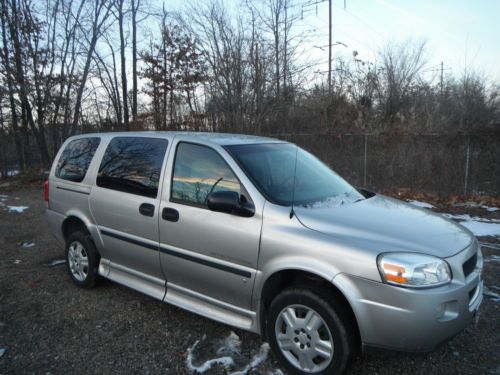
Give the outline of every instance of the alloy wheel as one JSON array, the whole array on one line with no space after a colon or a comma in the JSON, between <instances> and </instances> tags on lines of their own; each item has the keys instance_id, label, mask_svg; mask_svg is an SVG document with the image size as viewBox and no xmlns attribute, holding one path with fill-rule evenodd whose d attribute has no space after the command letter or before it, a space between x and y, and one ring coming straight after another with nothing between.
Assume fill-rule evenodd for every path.
<instances>
[{"instance_id":1,"label":"alloy wheel","mask_svg":"<svg viewBox=\"0 0 500 375\"><path fill-rule=\"evenodd\" d=\"M89 269L89 262L88 258L87 253L83 245L79 241L75 241L70 244L68 251L68 262L70 270L74 278L78 281L83 282L87 277Z\"/></svg>"},{"instance_id":2,"label":"alloy wheel","mask_svg":"<svg viewBox=\"0 0 500 375\"><path fill-rule=\"evenodd\" d=\"M333 359L334 345L331 333L323 318L315 311L307 306L299 305L291 305L284 308L280 313L277 318L275 326L275 335L278 346L282 353L291 364L302 371L310 373L317 373L327 368Z\"/></svg>"}]
</instances>

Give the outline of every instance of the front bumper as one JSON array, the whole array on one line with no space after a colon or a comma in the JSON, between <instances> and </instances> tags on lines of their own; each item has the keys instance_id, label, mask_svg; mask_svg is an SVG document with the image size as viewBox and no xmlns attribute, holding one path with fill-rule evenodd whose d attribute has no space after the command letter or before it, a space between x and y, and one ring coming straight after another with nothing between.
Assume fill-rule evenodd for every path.
<instances>
[{"instance_id":1,"label":"front bumper","mask_svg":"<svg viewBox=\"0 0 500 375\"><path fill-rule=\"evenodd\" d=\"M357 320L363 346L372 346L405 351L430 351L443 342L457 334L470 324L482 301L483 289L481 274L483 263L481 254L475 241L470 247L447 260L453 272L453 279L451 283L442 287L423 289L415 289L398 287L346 274L340 274L334 278L333 282L344 294L350 303ZM476 251L478 255L476 265L470 274L465 275L463 269L463 263L472 256Z\"/></svg>"}]
</instances>

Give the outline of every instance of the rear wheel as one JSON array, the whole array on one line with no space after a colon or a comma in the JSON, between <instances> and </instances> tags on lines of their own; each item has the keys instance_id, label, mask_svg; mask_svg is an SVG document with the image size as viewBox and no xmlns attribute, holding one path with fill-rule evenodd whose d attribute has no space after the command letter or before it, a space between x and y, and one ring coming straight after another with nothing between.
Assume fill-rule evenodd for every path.
<instances>
[{"instance_id":1,"label":"rear wheel","mask_svg":"<svg viewBox=\"0 0 500 375\"><path fill-rule=\"evenodd\" d=\"M269 309L267 324L267 336L275 354L283 365L293 374L338 374L344 370L354 350L355 341L353 332L342 305L326 293L321 291L312 291L306 288L297 287L288 289L279 294L272 302Z\"/></svg>"},{"instance_id":2,"label":"rear wheel","mask_svg":"<svg viewBox=\"0 0 500 375\"><path fill-rule=\"evenodd\" d=\"M95 286L98 276L99 255L90 237L90 235L80 231L78 231L69 236L66 243L66 259L68 268L68 272L73 282L77 285L83 288L91 288Z\"/></svg>"}]
</instances>

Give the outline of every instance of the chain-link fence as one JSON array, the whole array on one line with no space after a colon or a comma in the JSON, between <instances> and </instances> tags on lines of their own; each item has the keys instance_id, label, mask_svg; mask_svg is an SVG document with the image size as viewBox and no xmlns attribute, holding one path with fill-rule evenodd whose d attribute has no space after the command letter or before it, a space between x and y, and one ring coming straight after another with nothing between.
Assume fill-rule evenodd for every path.
<instances>
[{"instance_id":1,"label":"chain-link fence","mask_svg":"<svg viewBox=\"0 0 500 375\"><path fill-rule=\"evenodd\" d=\"M315 154L346 179L355 185L377 190L399 187L405 187L420 191L434 192L444 194L471 194L500 196L500 131L492 134L458 135L429 134L425 135L401 134L345 134L341 135L308 133L269 135L296 143ZM0 151L0 174L19 169L19 165L12 140L3 139ZM30 156L32 167L39 164L39 156L33 152ZM32 150L36 150L33 144Z\"/></svg>"},{"instance_id":2,"label":"chain-link fence","mask_svg":"<svg viewBox=\"0 0 500 375\"><path fill-rule=\"evenodd\" d=\"M378 190L396 187L405 187L420 191L426 191L447 194L471 194L500 196L500 133L494 134L466 135L450 135L432 134L424 135L402 134L347 134L341 135L319 134L301 134L275 135L275 137L294 142L315 154L345 178L355 185Z\"/></svg>"}]
</instances>

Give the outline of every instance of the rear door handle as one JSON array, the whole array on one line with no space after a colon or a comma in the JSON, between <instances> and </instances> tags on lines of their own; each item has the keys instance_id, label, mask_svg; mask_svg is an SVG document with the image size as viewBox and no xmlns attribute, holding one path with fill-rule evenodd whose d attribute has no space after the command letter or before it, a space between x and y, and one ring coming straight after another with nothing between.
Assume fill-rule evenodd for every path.
<instances>
[{"instance_id":1,"label":"rear door handle","mask_svg":"<svg viewBox=\"0 0 500 375\"><path fill-rule=\"evenodd\" d=\"M165 207L162 212L162 219L169 221L176 222L179 220L179 212L176 210L171 208Z\"/></svg>"},{"instance_id":2,"label":"rear door handle","mask_svg":"<svg viewBox=\"0 0 500 375\"><path fill-rule=\"evenodd\" d=\"M139 211L142 215L146 216L151 217L154 215L155 207L153 204L147 203L142 203L139 207Z\"/></svg>"}]
</instances>

